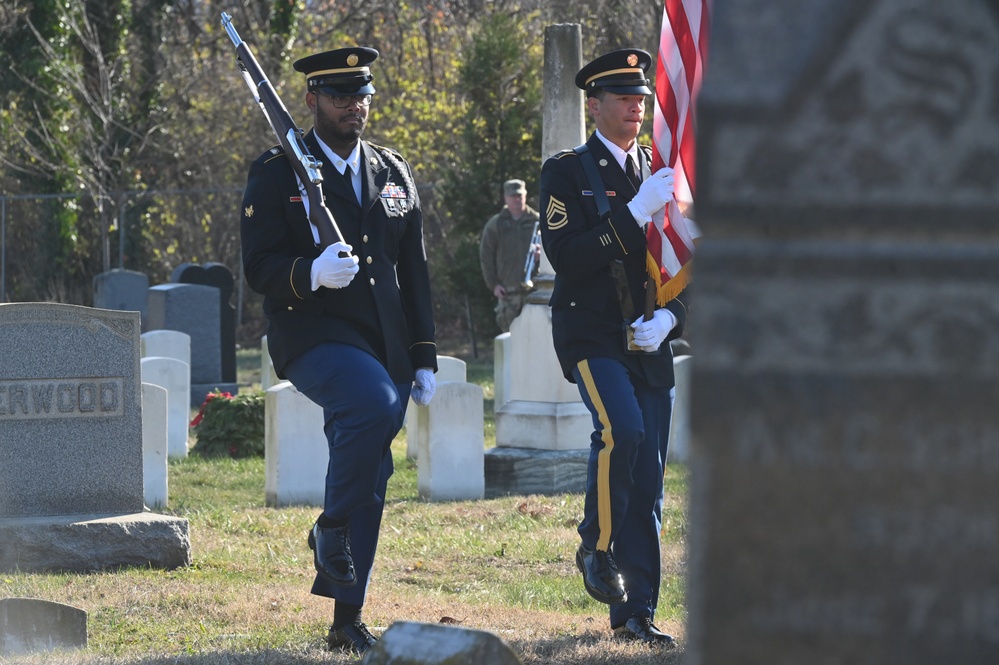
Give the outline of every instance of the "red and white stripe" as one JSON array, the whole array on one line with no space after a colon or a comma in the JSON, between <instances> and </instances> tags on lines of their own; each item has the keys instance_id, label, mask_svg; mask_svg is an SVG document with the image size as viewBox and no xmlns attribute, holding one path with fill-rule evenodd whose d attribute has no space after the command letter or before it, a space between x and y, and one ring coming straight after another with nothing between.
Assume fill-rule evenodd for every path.
<instances>
[{"instance_id":1,"label":"red and white stripe","mask_svg":"<svg viewBox=\"0 0 999 665\"><path fill-rule=\"evenodd\" d=\"M695 188L695 159L694 104L701 85L708 40L709 0L664 0L664 10L656 73L656 94L653 129L653 172L667 164L675 170L676 200L693 203ZM681 291L689 279L689 270L681 272L693 255L696 230L683 218L675 201L667 209L654 216L648 232L649 268L656 278L659 304L663 304Z\"/></svg>"}]
</instances>

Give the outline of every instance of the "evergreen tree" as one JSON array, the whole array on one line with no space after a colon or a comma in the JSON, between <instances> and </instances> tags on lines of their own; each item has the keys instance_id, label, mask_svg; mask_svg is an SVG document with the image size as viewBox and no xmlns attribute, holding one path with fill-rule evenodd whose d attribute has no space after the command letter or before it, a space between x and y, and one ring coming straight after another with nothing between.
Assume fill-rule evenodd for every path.
<instances>
[{"instance_id":1,"label":"evergreen tree","mask_svg":"<svg viewBox=\"0 0 999 665\"><path fill-rule=\"evenodd\" d=\"M465 95L459 153L444 176L443 205L451 220L453 257L444 275L452 288L466 297L471 304L476 332L484 338L498 333L493 314L494 298L482 280L478 249L483 225L503 206L502 183L511 178L522 178L528 185L529 196L536 195L540 164L542 119L541 102L542 44L528 36L521 18L504 12L486 16L466 51L460 71L461 85Z\"/></svg>"}]
</instances>

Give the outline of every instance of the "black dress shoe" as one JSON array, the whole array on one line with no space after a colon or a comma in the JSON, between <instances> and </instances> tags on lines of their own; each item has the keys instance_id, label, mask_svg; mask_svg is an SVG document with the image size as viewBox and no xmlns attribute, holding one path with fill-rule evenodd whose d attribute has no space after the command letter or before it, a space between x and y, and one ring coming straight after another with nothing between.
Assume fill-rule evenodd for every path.
<instances>
[{"instance_id":1,"label":"black dress shoe","mask_svg":"<svg viewBox=\"0 0 999 665\"><path fill-rule=\"evenodd\" d=\"M633 616L624 625L615 629L615 636L620 638L641 641L651 645L671 648L676 645L673 637L657 628L648 616Z\"/></svg>"},{"instance_id":2,"label":"black dress shoe","mask_svg":"<svg viewBox=\"0 0 999 665\"><path fill-rule=\"evenodd\" d=\"M628 599L623 580L611 553L607 551L589 550L581 544L576 554L576 564L583 577L584 586L589 595L600 602L610 604L624 602Z\"/></svg>"},{"instance_id":3,"label":"black dress shoe","mask_svg":"<svg viewBox=\"0 0 999 665\"><path fill-rule=\"evenodd\" d=\"M378 641L370 632L363 622L358 621L335 630L331 625L327 638L327 642L330 649L350 650L358 654L363 654Z\"/></svg>"},{"instance_id":4,"label":"black dress shoe","mask_svg":"<svg viewBox=\"0 0 999 665\"><path fill-rule=\"evenodd\" d=\"M356 584L356 577L350 550L349 526L333 527L320 527L317 521L309 533L308 542L310 548L314 553L314 564L317 572L329 581L337 585L352 586Z\"/></svg>"}]
</instances>

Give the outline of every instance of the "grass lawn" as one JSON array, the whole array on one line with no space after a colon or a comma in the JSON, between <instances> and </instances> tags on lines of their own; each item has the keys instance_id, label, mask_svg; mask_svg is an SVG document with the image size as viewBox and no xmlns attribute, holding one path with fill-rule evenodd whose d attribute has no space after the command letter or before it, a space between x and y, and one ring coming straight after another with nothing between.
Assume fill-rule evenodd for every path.
<instances>
[{"instance_id":1,"label":"grass lawn","mask_svg":"<svg viewBox=\"0 0 999 665\"><path fill-rule=\"evenodd\" d=\"M37 597L77 606L89 612L89 647L84 651L6 658L0 663L211 664L357 663L356 656L326 651L323 639L332 616L332 601L308 593L314 574L305 536L318 511L313 507L270 508L264 505L264 459L205 459L194 455L169 463L170 505L164 512L189 519L193 565L173 571L138 569L82 574L0 574L0 597ZM612 639L605 608L585 594L573 561L582 506L582 495L520 496L488 500L432 503L418 499L416 465L406 459L405 431L392 445L397 469L390 483L379 551L363 617L376 635L396 621L444 622L495 632L508 642L526 664L558 663L568 665L680 663L684 630L683 576L686 529L686 470L678 465L668 468L662 549L663 584L656 624L680 639L681 647L666 653ZM469 380L483 384L487 395L487 432L492 422L492 365L482 360L468 368Z\"/></svg>"}]
</instances>

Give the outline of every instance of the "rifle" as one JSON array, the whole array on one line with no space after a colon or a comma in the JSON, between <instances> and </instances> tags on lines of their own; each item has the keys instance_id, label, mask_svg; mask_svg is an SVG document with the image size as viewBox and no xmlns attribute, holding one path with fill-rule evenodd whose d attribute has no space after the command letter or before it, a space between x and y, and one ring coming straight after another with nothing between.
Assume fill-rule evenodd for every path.
<instances>
[{"instance_id":1,"label":"rifle","mask_svg":"<svg viewBox=\"0 0 999 665\"><path fill-rule=\"evenodd\" d=\"M230 15L222 11L221 23L235 46L239 69L256 102L260 107L289 159L296 175L305 188L309 204L309 219L317 228L320 240L320 245L324 248L336 242L343 242L343 237L332 214L326 206L322 188L322 162L311 155L303 140L303 131L299 129L248 47L240 38L232 24Z\"/></svg>"}]
</instances>

